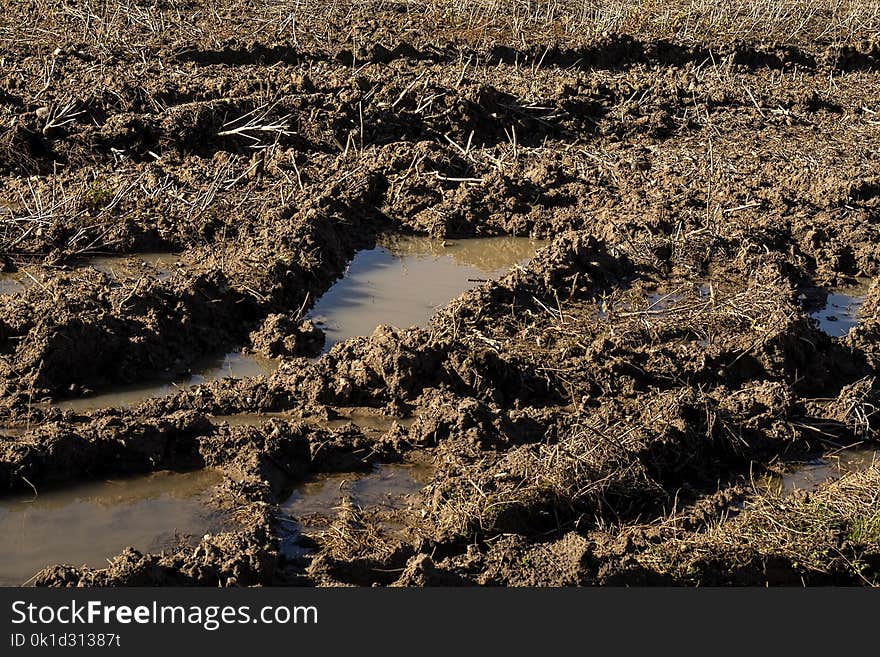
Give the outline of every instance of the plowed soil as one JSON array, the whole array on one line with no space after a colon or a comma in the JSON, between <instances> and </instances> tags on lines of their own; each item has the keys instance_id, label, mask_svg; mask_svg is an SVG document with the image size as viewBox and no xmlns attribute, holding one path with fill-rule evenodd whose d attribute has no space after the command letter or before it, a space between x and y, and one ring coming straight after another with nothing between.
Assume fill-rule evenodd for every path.
<instances>
[{"instance_id":1,"label":"plowed soil","mask_svg":"<svg viewBox=\"0 0 880 657\"><path fill-rule=\"evenodd\" d=\"M646 8L667 21L578 14L551 3L362 2L356 7L228 1L209 13L198 2L13 2L0 21L0 268L20 283L0 287L0 488L9 494L111 475L209 467L226 473L218 503L235 512L241 526L168 553L125 551L103 569L50 566L35 578L37 585L287 585L880 584L880 471L876 463L789 497L756 484L763 477L851 446L876 447L880 398L880 31L860 3L824 3L801 20L794 0L779 14L690 12ZM529 263L452 300L423 328L385 327L335 346L317 359L324 339L304 313L342 276L354 254L390 234L420 234L446 240L507 235L549 240ZM321 531L293 533L282 506L299 482L326 473L369 472L382 463L429 462L428 482L405 502L365 508L346 498ZM239 347L284 359L273 375L209 382L130 408L62 412L44 402L185 373L203 357ZM826 334L810 312L830 294L857 285L868 291L850 332ZM93 256L178 253L160 275L90 266ZM378 429L332 421L353 408L398 419ZM248 422L217 420L241 413Z\"/></svg>"}]
</instances>

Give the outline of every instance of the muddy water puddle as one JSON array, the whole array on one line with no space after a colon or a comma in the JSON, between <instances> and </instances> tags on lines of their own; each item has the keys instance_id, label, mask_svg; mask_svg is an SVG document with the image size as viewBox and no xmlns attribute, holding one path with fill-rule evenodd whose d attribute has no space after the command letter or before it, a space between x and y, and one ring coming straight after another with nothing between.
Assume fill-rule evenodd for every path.
<instances>
[{"instance_id":1,"label":"muddy water puddle","mask_svg":"<svg viewBox=\"0 0 880 657\"><path fill-rule=\"evenodd\" d=\"M859 313L871 285L871 280L862 280L858 284L831 289L807 288L798 296L798 302L803 312L812 319L820 330L832 337L839 338L844 336L859 323ZM697 312L709 305L714 299L713 287L705 281L696 281L691 285L668 289L654 289L646 292L643 299L632 300L627 298L608 304L600 304L597 316L600 320L606 320L614 316L638 316L664 318L680 312Z\"/></svg>"},{"instance_id":2,"label":"muddy water puddle","mask_svg":"<svg viewBox=\"0 0 880 657\"><path fill-rule=\"evenodd\" d=\"M363 431L378 433L385 433L389 431L397 424L408 429L414 422L416 417L402 418L381 414L370 409L358 408L340 408L333 419L318 421L321 425L331 429L336 429L353 423Z\"/></svg>"},{"instance_id":3,"label":"muddy water puddle","mask_svg":"<svg viewBox=\"0 0 880 657\"><path fill-rule=\"evenodd\" d=\"M817 324L820 330L833 337L844 337L859 321L858 314L868 292L870 282L865 282L858 285L837 288L829 291L818 289L811 289L804 292L800 297L800 302L803 309Z\"/></svg>"},{"instance_id":4,"label":"muddy water puddle","mask_svg":"<svg viewBox=\"0 0 880 657\"><path fill-rule=\"evenodd\" d=\"M171 395L181 389L224 378L243 378L261 375L270 375L278 366L278 362L252 354L237 351L226 354L221 357L202 360L193 367L194 373L174 381L157 382L118 387L109 392L89 396L58 401L52 405L62 410L82 412L112 407L130 408L152 398L159 398Z\"/></svg>"},{"instance_id":5,"label":"muddy water puddle","mask_svg":"<svg viewBox=\"0 0 880 657\"><path fill-rule=\"evenodd\" d=\"M400 512L410 508L425 485L430 481L434 468L426 461L396 464L380 464L372 472L358 473L325 474L315 477L297 487L281 508L286 517L282 534L282 550L289 556L299 556L305 551L299 542L303 534L311 535L318 534L328 528L344 499L348 498L358 508L366 512L378 512L381 519L377 525L391 534L402 531L405 525L395 518L395 512Z\"/></svg>"},{"instance_id":6,"label":"muddy water puddle","mask_svg":"<svg viewBox=\"0 0 880 657\"><path fill-rule=\"evenodd\" d=\"M387 324L402 327L425 325L436 309L461 293L487 280L501 277L515 265L529 260L544 243L526 238L508 237L480 238L446 241L420 237L387 237L380 240L380 246L357 253L344 277L319 299L309 315L327 334L325 351L335 344L351 337L371 334L378 325ZM272 374L280 362L240 351L233 351L222 356L202 360L191 368L192 374L172 380L167 379L123 387L85 397L58 401L54 406L79 412L111 407L132 407L149 399L172 395L180 389L223 378L241 378ZM176 254L160 253L120 257L94 258L89 261L91 266L116 276L140 268L169 275L173 267L178 267Z\"/></svg>"},{"instance_id":7,"label":"muddy water puddle","mask_svg":"<svg viewBox=\"0 0 880 657\"><path fill-rule=\"evenodd\" d=\"M134 277L150 277L159 280L167 280L179 266L179 255L174 253L162 252L158 253L144 253L122 256L98 256L88 259L84 264L115 278Z\"/></svg>"},{"instance_id":8,"label":"muddy water puddle","mask_svg":"<svg viewBox=\"0 0 880 657\"><path fill-rule=\"evenodd\" d=\"M371 334L377 326L386 324L402 328L425 325L437 309L462 293L488 280L500 278L514 266L529 260L544 243L526 238L508 237L482 238L448 241L419 237L399 237L394 239L381 240L376 248L359 252L352 261L344 277L317 301L308 316L326 333L325 351L340 342L353 337Z\"/></svg>"},{"instance_id":9,"label":"muddy water puddle","mask_svg":"<svg viewBox=\"0 0 880 657\"><path fill-rule=\"evenodd\" d=\"M70 274L90 268L118 279L129 278L152 278L158 280L167 280L180 265L179 254L164 252L160 253L145 253L121 256L96 256L80 260ZM13 273L0 273L0 296L11 296L21 293L40 282L45 273L29 274L24 269Z\"/></svg>"},{"instance_id":10,"label":"muddy water puddle","mask_svg":"<svg viewBox=\"0 0 880 657\"><path fill-rule=\"evenodd\" d=\"M0 273L0 296L9 296L17 294L24 291L34 283L21 273Z\"/></svg>"},{"instance_id":11,"label":"muddy water puddle","mask_svg":"<svg viewBox=\"0 0 880 657\"><path fill-rule=\"evenodd\" d=\"M409 427L415 422L415 417L403 418L382 414L373 409L358 407L349 407L345 408L337 407L333 417L329 419L286 412L247 413L215 416L210 419L215 424L225 423L230 426L259 426L271 419L279 419L297 421L301 421L330 429L337 429L352 423L364 432L380 434L386 433L397 424L405 428Z\"/></svg>"},{"instance_id":12,"label":"muddy water puddle","mask_svg":"<svg viewBox=\"0 0 880 657\"><path fill-rule=\"evenodd\" d=\"M671 284L660 287L635 288L627 291L619 298L607 298L599 302L595 316L602 322L619 317L626 318L636 316L647 318L665 319L678 313L698 311L706 307L714 297L713 283L703 280L698 280L685 283Z\"/></svg>"},{"instance_id":13,"label":"muddy water puddle","mask_svg":"<svg viewBox=\"0 0 880 657\"><path fill-rule=\"evenodd\" d=\"M845 474L863 470L880 461L880 452L872 448L859 447L846 449L834 454L805 463L801 463L789 468L787 472L769 475L759 484L761 488L783 494L789 494L795 491L813 491L826 482L838 479Z\"/></svg>"},{"instance_id":14,"label":"muddy water puddle","mask_svg":"<svg viewBox=\"0 0 880 657\"><path fill-rule=\"evenodd\" d=\"M155 552L173 546L185 535L198 536L221 529L229 524L221 512L211 509L208 502L212 492L222 480L222 475L212 469L186 473L162 472L141 476L88 483L56 490L43 490L36 496L31 493L2 498L0 505L0 586L20 586L45 566L56 564L98 567L106 566L106 560L118 554L126 547Z\"/></svg>"}]
</instances>

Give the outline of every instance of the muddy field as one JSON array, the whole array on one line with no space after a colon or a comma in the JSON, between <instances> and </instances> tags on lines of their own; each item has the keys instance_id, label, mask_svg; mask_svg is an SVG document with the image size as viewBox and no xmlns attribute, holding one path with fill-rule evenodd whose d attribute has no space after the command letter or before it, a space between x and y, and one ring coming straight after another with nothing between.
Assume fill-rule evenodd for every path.
<instances>
[{"instance_id":1,"label":"muddy field","mask_svg":"<svg viewBox=\"0 0 880 657\"><path fill-rule=\"evenodd\" d=\"M663 3L421 2L309 3L105 0L50 2L10 2L0 24L0 584L75 585L880 585L880 381L880 8L873 2Z\"/></svg>"}]
</instances>

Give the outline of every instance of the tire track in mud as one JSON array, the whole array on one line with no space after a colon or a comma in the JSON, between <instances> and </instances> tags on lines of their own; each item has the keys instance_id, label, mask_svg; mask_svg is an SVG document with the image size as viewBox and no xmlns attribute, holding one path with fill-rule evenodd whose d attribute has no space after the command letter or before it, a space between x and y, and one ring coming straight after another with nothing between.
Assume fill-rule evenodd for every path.
<instances>
[{"instance_id":1,"label":"tire track in mud","mask_svg":"<svg viewBox=\"0 0 880 657\"><path fill-rule=\"evenodd\" d=\"M177 52L175 72L150 71L139 91L122 75L99 96L83 95L76 104L4 82L1 114L18 120L0 136L0 169L5 175L3 268L36 270L38 286L0 299L0 366L6 415L34 427L0 442L0 485L7 490L126 472L212 465L228 473L223 504L239 507L248 529L228 532L166 556L126 552L104 570L47 569L38 584L142 584L393 583L463 583L560 582L542 570L500 569L497 562L524 555L569 569L566 582L694 581L650 551L658 545L698 551L696 538L664 527L649 538L640 521L667 522L669 509L682 505L698 527L702 504L710 523L755 495L738 489L751 471L776 459L876 436L876 285L857 328L841 341L821 334L795 302L799 289L878 275L876 149L877 47L808 51L791 47L698 47L614 37L583 47L472 50L419 43L311 53L265 44ZM113 383L132 382L243 340L270 312L290 314L310 304L342 274L354 253L388 229L449 237L518 233L559 238L525 269L453 300L424 331L382 331L341 345L315 363L293 358L270 378L212 382L132 409L77 413L28 409L29 401ZM359 470L427 448L440 466L425 490L411 541L380 536L295 561L280 556L274 506L307 472ZM381 435L269 419L253 427L214 426L206 416L298 410L320 417L340 406L378 407L414 422ZM89 248L125 253L161 246L183 251L184 269L165 281L115 280L103 273L63 270ZM710 302L691 293L665 309L643 304L652 286L709 280L720 290ZM59 64L79 92L96 80L88 58L64 54ZM337 518L340 536L361 536L365 526L356 513ZM804 568L783 558L778 581L800 581ZM616 550L614 542L630 534L638 549ZM859 580L835 562L838 581ZM824 86L829 70L841 74L836 87ZM25 238L9 230L34 225Z\"/></svg>"},{"instance_id":2,"label":"tire track in mud","mask_svg":"<svg viewBox=\"0 0 880 657\"><path fill-rule=\"evenodd\" d=\"M5 383L8 397L27 389L53 394L72 386L130 382L185 357L193 359L244 336L251 323L278 305L288 310L302 306L305 300L319 296L341 273L357 247L368 245L375 239L376 227L370 225L369 197L374 193L368 181L347 203L333 199L322 209L320 200L303 216L281 217L283 237L272 235L255 237L237 256L204 254L217 260L240 258L241 262L224 271L223 266L194 267L194 273L167 281L153 280L141 286L142 280L114 286L111 276L93 271L91 286L64 294L75 279L57 279L0 301L4 305L3 338L6 345L17 343L18 366L6 364ZM250 271L249 259L261 252L272 255L260 261L257 273ZM55 311L45 314L37 309L48 301ZM320 250L321 258L308 259L311 250ZM236 289L234 273L240 273L241 288ZM72 354L65 346L72 343L79 347ZM33 341L37 341L36 353L29 359ZM15 378L31 376L17 386ZM98 292L110 286L110 294ZM239 324L240 329L226 329Z\"/></svg>"},{"instance_id":3,"label":"tire track in mud","mask_svg":"<svg viewBox=\"0 0 880 657\"><path fill-rule=\"evenodd\" d=\"M266 400L271 398L256 392L265 382L243 381L234 383L237 389L229 399L258 399L262 410L308 405L310 401L319 407L328 403L374 403L384 398L398 407L408 401L415 402L419 410L419 418L408 433L406 440L410 450L419 436L425 445L443 444L455 454L472 454L475 447L484 460L487 454L491 454L493 445L498 449L517 434L516 427L518 423L525 441L523 448L508 448L507 452L497 452L501 462L497 467L508 473L505 478L516 480L515 468L511 474L511 464L515 463L518 455L529 458L528 443L538 438L543 441L550 435L549 430L559 419L547 421L558 413L551 410L550 414L533 418L527 414L516 422L500 420L505 413L499 403L509 405L516 395L528 405L554 400L540 394L534 397L523 396L529 387L522 383L506 388L511 382L510 370L499 369L499 364L487 368L486 363L501 356L492 349L484 348L484 355L475 359L476 345L484 342L471 339L464 348L463 362L448 351L435 356L435 363L425 362L425 350L419 348L406 352L398 353L402 346L400 338L389 336L378 336L352 344L348 348L335 352L314 366L318 372L325 371L323 389L314 394L308 390L320 378L307 371L293 377L306 388L297 396L296 391L298 386L289 380L284 382L283 388L289 396L280 403ZM694 459L694 449L710 449L711 459L717 459L727 450L726 465L717 472L731 475L733 463L738 463L740 468L747 467L750 462L766 449L770 455L778 450L791 451L797 444L807 449L812 437L798 432L786 435L792 428L806 419L793 403L787 385L767 388L768 401L754 402L754 391L747 386L739 393L739 401L732 404L730 399L720 398L721 405L708 416L701 410L706 401L695 398L688 400L677 400L670 409L669 401L678 397L691 386L673 388L670 395L658 397L636 395L639 404L645 404L645 399L655 399L656 408L665 408L664 413L672 413L665 430L660 436L653 435L658 418L654 417L648 422L641 420L634 425L640 433L629 431L631 443L619 454L608 454L609 464L601 467L608 468L608 474L602 476L590 475L586 480L608 481L608 476L630 472L632 467L644 468L639 478L620 481L619 488L609 487L602 495L603 504L610 504L615 513L620 514L627 504L635 504L643 510L663 499L680 485L683 479L692 486L708 473L702 470L706 462L702 456L697 459L697 471L682 471L681 453L682 448ZM514 491L520 488L522 495L512 501L508 498L502 513L489 524L487 517L480 520L480 532L529 533L541 528L544 509L549 502L553 509L555 503L533 497L531 490L515 484ZM597 257L584 243L570 251L564 248L549 260L555 263L555 271L542 268L541 263L531 269L541 276L535 281L534 275L518 281L514 274L506 284L533 297L535 292L544 297L548 292L561 286L565 279L580 271L582 259ZM468 509L462 511L455 506L457 497L449 491L455 491L456 476L442 477L441 499L450 499L441 506L441 517L470 517L475 511ZM231 384L217 383L172 399L152 403L166 406L160 416L166 416L173 407L193 401L203 408L211 408L210 404L204 403L205 393ZM486 303L462 303L463 308L485 308L497 313L498 294L484 288L470 294L491 299ZM479 327L481 333L489 329L484 325L468 326L469 320L453 317L454 330L465 335L474 335L473 329ZM429 373L438 371L436 362L447 362L451 368L447 381L429 379ZM714 433L710 426L717 426L721 431L713 441L719 440L718 446L699 447L704 432ZM735 405L743 403L754 409L745 412L750 424L741 426L735 433L725 433L743 414L743 408ZM424 387L436 385L451 390L446 402L437 404L437 393ZM772 371L778 358L770 347L764 367ZM502 338L509 327L503 326L489 333L490 340ZM616 427L613 415L603 428L594 429L600 435ZM408 339L416 338L416 344L429 338L425 331L419 331ZM621 469L618 462L622 458L635 459L628 468ZM488 467L489 481L495 482L494 466L483 463L483 468ZM593 288L586 276L579 289L587 291ZM368 441L362 447L366 452L375 451L376 444ZM749 449L745 453L732 437L738 436ZM471 397L476 405L467 410L462 400ZM469 371L481 372L478 382L469 378ZM577 497L578 508L583 509L586 502L582 494ZM663 479L671 476L670 489L664 489ZM340 377L349 380L349 386L339 387ZM610 268L595 266L596 273L608 272ZM752 374L759 382L766 373L756 372ZM145 408L135 410L136 414L151 415ZM383 355L370 356L370 351L378 348ZM348 462L339 469L352 469L356 465ZM465 470L468 481L475 475L474 471ZM494 369L497 373L494 378L487 379L486 375ZM703 425L698 420L702 415L711 424ZM505 281L488 287L506 287ZM728 356L728 360L739 360L733 352ZM359 352L357 360L352 360L352 351ZM353 369L349 372L343 368L348 362ZM337 566L330 571L341 577ZM646 417L653 416L655 411L649 408ZM769 424L761 425L761 413ZM706 483L714 486L714 480L709 478ZM416 368L410 372L403 364ZM533 303L532 307L538 309L541 305ZM557 522L560 507L556 506ZM326 560L317 562L326 567ZM401 374L410 378L400 380ZM520 368L526 371L533 365ZM446 528L448 520L440 524ZM231 409L221 404L218 408ZM437 320L443 324L442 316ZM756 416L756 409L762 409ZM794 338L795 348L798 338ZM383 562L382 567L390 564Z\"/></svg>"}]
</instances>

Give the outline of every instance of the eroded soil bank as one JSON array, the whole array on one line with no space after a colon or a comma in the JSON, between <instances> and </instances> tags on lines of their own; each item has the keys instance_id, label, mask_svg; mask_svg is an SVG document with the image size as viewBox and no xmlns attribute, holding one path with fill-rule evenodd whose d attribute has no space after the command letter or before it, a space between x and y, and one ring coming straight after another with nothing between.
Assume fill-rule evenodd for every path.
<instances>
[{"instance_id":1,"label":"eroded soil bank","mask_svg":"<svg viewBox=\"0 0 880 657\"><path fill-rule=\"evenodd\" d=\"M880 574L880 469L869 459L797 491L764 485L765 479L846 449L876 450L880 403L880 234L880 61L876 44L853 34L832 41L784 36L737 39L709 29L700 37L580 33L551 21L527 38L506 22L481 30L397 3L365 4L345 17L328 8L312 15L313 24L337 26L346 39L314 29L243 30L261 4L231 5L223 22L182 3L180 11L136 4L141 14L110 12L84 30L75 12L49 12L41 18L13 9L3 18L0 88L0 485L6 500L128 475L211 469L220 479L207 504L230 522L189 542L133 545L101 567L73 554L35 575L36 585L272 585L879 584ZM394 321L391 305L347 333L320 324L321 299L340 280L356 309L372 294L358 275L358 253L381 253L388 235L435 244L443 258L470 236L547 244L511 271L481 259L464 287L431 297L427 278L413 278L406 292L423 303L424 321ZM188 381L207 359L243 351L273 361L267 370ZM158 379L194 384L104 405L82 401L96 391L150 386Z\"/></svg>"}]
</instances>

